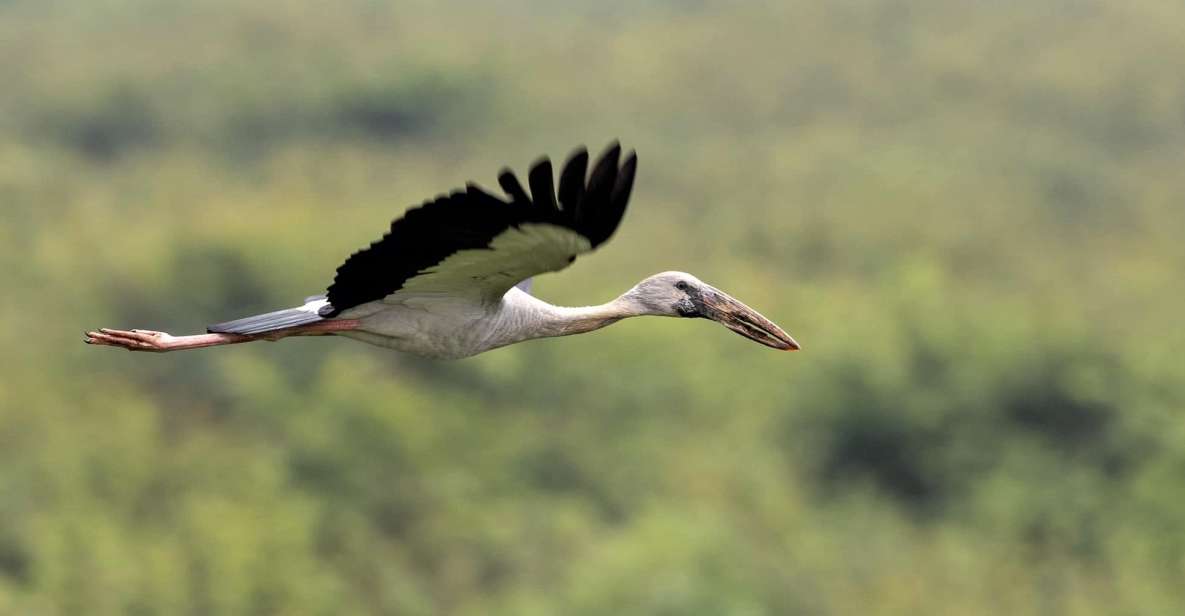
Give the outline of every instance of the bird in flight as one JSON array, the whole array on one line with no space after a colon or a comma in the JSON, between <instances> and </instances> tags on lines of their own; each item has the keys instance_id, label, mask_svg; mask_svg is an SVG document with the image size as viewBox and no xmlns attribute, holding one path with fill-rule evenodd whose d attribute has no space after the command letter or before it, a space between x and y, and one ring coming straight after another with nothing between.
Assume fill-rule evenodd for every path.
<instances>
[{"instance_id":1,"label":"bird in flight","mask_svg":"<svg viewBox=\"0 0 1185 616\"><path fill-rule=\"evenodd\" d=\"M612 236L627 208L638 160L632 151L623 158L620 146L614 141L589 169L589 155L583 147L576 150L562 167L556 191L551 161L544 156L531 167L528 175L529 195L509 168L502 171L497 180L507 196L497 197L474 184L423 203L392 223L387 235L346 259L325 294L310 297L300 306L211 325L206 334L175 336L160 331L102 329L86 332L85 343L137 351L164 352L301 336L336 335L422 356L449 359L462 358L525 340L590 332L629 317L649 315L711 319L747 338L778 350L799 350L799 344L780 327L736 299L684 272L664 272L649 277L609 303L585 307L556 307L529 294L532 276L564 269L579 255L593 251Z\"/></svg>"}]
</instances>

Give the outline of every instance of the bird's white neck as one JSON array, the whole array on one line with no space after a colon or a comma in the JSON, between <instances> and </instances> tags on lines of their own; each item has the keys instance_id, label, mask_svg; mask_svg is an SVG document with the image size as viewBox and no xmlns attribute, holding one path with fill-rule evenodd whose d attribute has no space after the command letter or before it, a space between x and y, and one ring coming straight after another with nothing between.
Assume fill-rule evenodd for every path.
<instances>
[{"instance_id":1,"label":"bird's white neck","mask_svg":"<svg viewBox=\"0 0 1185 616\"><path fill-rule=\"evenodd\" d=\"M571 307L548 305L547 316L545 323L545 336L560 336L590 332L612 324L622 319L637 315L617 300L605 304L581 307Z\"/></svg>"},{"instance_id":2,"label":"bird's white neck","mask_svg":"<svg viewBox=\"0 0 1185 616\"><path fill-rule=\"evenodd\" d=\"M599 305L580 307L555 306L513 288L504 299L507 308L505 317L511 330L516 330L514 337L521 340L544 337L563 336L590 332L614 323L622 319L646 313L624 296L607 303Z\"/></svg>"}]
</instances>

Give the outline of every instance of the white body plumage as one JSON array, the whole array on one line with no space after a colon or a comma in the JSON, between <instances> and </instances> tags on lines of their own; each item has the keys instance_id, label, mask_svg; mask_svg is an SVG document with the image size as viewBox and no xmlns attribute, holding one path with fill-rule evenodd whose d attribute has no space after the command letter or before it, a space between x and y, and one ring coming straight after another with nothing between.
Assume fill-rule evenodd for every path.
<instances>
[{"instance_id":1,"label":"white body plumage","mask_svg":"<svg viewBox=\"0 0 1185 616\"><path fill-rule=\"evenodd\" d=\"M525 340L587 332L607 325L627 316L621 308L621 299L604 305L579 308L559 307L540 300L516 288L512 288L496 303L477 303L451 295L439 294L403 294L395 301L387 300L367 303L342 313L341 318L359 320L357 327L340 335L387 348L440 359L458 359Z\"/></svg>"}]
</instances>

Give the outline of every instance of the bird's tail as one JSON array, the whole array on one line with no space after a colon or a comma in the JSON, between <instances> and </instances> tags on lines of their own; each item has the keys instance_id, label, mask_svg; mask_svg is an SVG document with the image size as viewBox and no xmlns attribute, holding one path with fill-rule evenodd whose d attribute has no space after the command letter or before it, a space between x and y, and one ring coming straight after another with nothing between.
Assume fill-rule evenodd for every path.
<instances>
[{"instance_id":1,"label":"bird's tail","mask_svg":"<svg viewBox=\"0 0 1185 616\"><path fill-rule=\"evenodd\" d=\"M254 335L318 322L324 320L319 311L329 303L323 295L309 298L303 306L276 311L247 317L207 326L207 331L211 333L228 333L246 335Z\"/></svg>"}]
</instances>

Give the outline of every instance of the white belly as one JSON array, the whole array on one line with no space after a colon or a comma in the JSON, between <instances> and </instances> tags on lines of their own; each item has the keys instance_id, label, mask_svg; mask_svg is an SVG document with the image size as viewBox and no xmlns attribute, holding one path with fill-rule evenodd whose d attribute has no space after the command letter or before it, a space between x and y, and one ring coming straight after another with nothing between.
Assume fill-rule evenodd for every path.
<instances>
[{"instance_id":1,"label":"white belly","mask_svg":"<svg viewBox=\"0 0 1185 616\"><path fill-rule=\"evenodd\" d=\"M496 305L484 305L471 299L445 295L427 294L404 296L395 301L388 300L371 302L343 311L340 318L359 319L360 325L356 330L342 331L341 335L379 346L428 357L446 359L458 359L532 338L578 333L565 327L562 319L554 328L557 309L513 287Z\"/></svg>"},{"instance_id":2,"label":"white belly","mask_svg":"<svg viewBox=\"0 0 1185 616\"><path fill-rule=\"evenodd\" d=\"M358 329L342 332L340 335L383 347L427 357L445 359L457 359L470 356L509 343L504 338L505 328L500 326L504 320L500 318L500 307L481 309L469 303L454 305L444 302L422 305L388 304L381 302L371 302L346 311L340 316L358 319L360 323Z\"/></svg>"}]
</instances>

